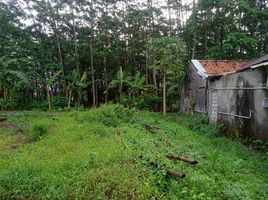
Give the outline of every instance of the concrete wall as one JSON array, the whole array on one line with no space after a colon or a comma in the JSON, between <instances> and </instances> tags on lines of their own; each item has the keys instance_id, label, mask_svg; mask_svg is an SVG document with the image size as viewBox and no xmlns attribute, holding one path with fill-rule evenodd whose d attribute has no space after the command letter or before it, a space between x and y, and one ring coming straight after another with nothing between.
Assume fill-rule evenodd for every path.
<instances>
[{"instance_id":1,"label":"concrete wall","mask_svg":"<svg viewBox=\"0 0 268 200\"><path fill-rule=\"evenodd\" d=\"M264 66L254 69L250 69L237 73L209 79L209 92L208 105L209 103L208 114L210 119L212 122L215 112L215 107L213 108L213 102L212 93L216 93L217 99L217 120L223 122L229 126L229 129L232 134L239 135L246 139L260 139L268 141L268 108L264 108L262 104L264 98L268 98L268 89L248 89L244 90L240 89L235 89L233 88L258 87L267 87L268 66ZM251 109L253 112L251 119L244 119L237 117L220 114L218 113L221 112L228 113L245 116L250 116Z\"/></svg>"},{"instance_id":2,"label":"concrete wall","mask_svg":"<svg viewBox=\"0 0 268 200\"><path fill-rule=\"evenodd\" d=\"M195 102L195 110L197 111L206 112L207 110L207 80L202 79L202 77L198 74L197 73L197 69L191 64L189 68L187 73L187 77L183 86L182 92L181 95L181 111L183 112L187 112L189 108L191 97Z\"/></svg>"}]
</instances>

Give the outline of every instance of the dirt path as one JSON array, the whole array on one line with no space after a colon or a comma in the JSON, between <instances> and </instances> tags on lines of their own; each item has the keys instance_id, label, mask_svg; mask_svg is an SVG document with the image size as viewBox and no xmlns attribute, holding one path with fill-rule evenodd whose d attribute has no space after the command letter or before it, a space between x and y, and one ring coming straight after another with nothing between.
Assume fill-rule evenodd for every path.
<instances>
[{"instance_id":1,"label":"dirt path","mask_svg":"<svg viewBox=\"0 0 268 200\"><path fill-rule=\"evenodd\" d=\"M20 112L14 111L3 111L5 112L0 112L0 118L6 117L9 116L13 116L28 115L36 115L51 116L58 116L61 114L57 112L35 112L27 111L29 112L25 111Z\"/></svg>"}]
</instances>

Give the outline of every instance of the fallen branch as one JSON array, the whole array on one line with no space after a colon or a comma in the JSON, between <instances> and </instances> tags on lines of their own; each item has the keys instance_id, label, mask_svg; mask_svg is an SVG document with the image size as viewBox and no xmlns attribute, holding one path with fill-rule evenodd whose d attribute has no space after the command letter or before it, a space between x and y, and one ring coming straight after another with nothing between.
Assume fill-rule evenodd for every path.
<instances>
[{"instance_id":1,"label":"fallen branch","mask_svg":"<svg viewBox=\"0 0 268 200\"><path fill-rule=\"evenodd\" d=\"M167 174L171 175L176 177L183 178L187 175L186 174L182 172L180 172L174 169L169 167L165 167L161 165L160 166L161 168L165 170ZM150 161L149 163L154 166L156 167L159 166L155 161Z\"/></svg>"},{"instance_id":2,"label":"fallen branch","mask_svg":"<svg viewBox=\"0 0 268 200\"><path fill-rule=\"evenodd\" d=\"M123 145L125 148L126 149L128 149L128 147L124 140L122 136L121 136L120 140Z\"/></svg>"},{"instance_id":3,"label":"fallen branch","mask_svg":"<svg viewBox=\"0 0 268 200\"><path fill-rule=\"evenodd\" d=\"M165 156L168 158L174 160L179 160L189 163L193 165L198 164L198 161L196 160L191 159L187 157L173 154L169 154Z\"/></svg>"},{"instance_id":4,"label":"fallen branch","mask_svg":"<svg viewBox=\"0 0 268 200\"><path fill-rule=\"evenodd\" d=\"M165 168L165 169L167 173L176 177L183 178L187 175L186 174L182 172L180 172L174 169L170 168Z\"/></svg>"},{"instance_id":5,"label":"fallen branch","mask_svg":"<svg viewBox=\"0 0 268 200\"><path fill-rule=\"evenodd\" d=\"M114 133L114 138L117 136L121 137L120 138L120 140L125 149L128 149L128 147L125 141L124 141L122 132L120 130L116 130Z\"/></svg>"}]
</instances>

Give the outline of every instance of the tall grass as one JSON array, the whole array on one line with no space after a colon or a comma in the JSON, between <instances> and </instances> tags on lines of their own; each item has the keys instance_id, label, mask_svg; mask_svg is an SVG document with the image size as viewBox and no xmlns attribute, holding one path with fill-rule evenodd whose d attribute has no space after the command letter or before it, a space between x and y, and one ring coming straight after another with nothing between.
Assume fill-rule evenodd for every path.
<instances>
[{"instance_id":1,"label":"tall grass","mask_svg":"<svg viewBox=\"0 0 268 200\"><path fill-rule=\"evenodd\" d=\"M6 132L0 132L0 144L4 146L0 148L0 198L5 199L268 199L268 167L267 156L250 150L238 141L231 141L227 138L209 136L193 132L183 124L163 117L154 113L130 110L118 105L109 105L83 112L74 111L54 117L28 115L20 118L16 117L9 120L18 124L26 121L29 127L23 134L12 131ZM186 163L170 161L164 156L168 153L184 154L199 161L198 165L194 167ZM24 144L15 150L9 147L20 138L22 134L28 135L37 134L40 139ZM186 173L186 177L182 179L172 177L165 172L164 165ZM151 160L155 162L157 166L150 165ZM123 145L122 140L126 143L127 147ZM154 127L153 131L147 127Z\"/></svg>"}]
</instances>

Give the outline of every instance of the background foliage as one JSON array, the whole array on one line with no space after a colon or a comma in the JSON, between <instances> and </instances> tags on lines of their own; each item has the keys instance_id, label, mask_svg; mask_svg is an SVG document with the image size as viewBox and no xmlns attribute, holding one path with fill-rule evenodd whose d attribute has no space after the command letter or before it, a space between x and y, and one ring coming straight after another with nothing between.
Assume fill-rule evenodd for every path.
<instances>
[{"instance_id":1,"label":"background foliage","mask_svg":"<svg viewBox=\"0 0 268 200\"><path fill-rule=\"evenodd\" d=\"M8 0L0 2L0 102L1 110L30 109L34 107L43 109L63 107L97 106L110 101L117 102L122 102L129 105L158 111L162 108L159 102L163 92L162 87L162 72L158 69L149 68L154 53L146 51L147 47L164 39L172 41L185 40L187 52L187 58L232 59L252 59L268 52L267 48L268 32L267 0L207 0L191 1L171 0L167 1L105 0L94 1L74 0L59 1L55 0L46 1L40 0L25 0L19 1ZM179 94L177 90L182 82L182 76L170 78L167 82L168 110L174 110L178 105ZM65 104L58 104L52 101L56 98L61 99L66 98ZM186 71L187 62L183 62L179 72ZM169 65L170 71L174 71L177 66ZM182 51L184 45L180 44Z\"/></svg>"}]
</instances>

